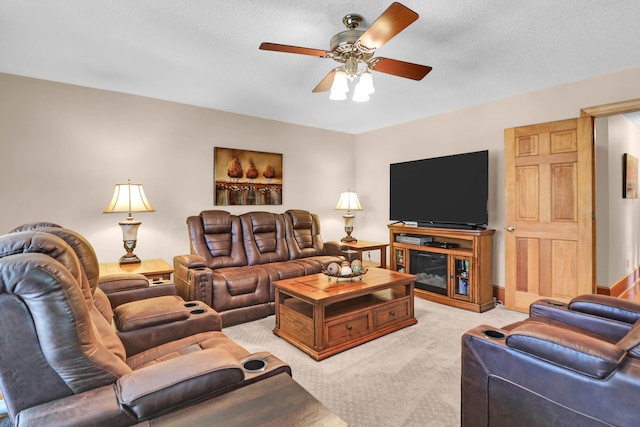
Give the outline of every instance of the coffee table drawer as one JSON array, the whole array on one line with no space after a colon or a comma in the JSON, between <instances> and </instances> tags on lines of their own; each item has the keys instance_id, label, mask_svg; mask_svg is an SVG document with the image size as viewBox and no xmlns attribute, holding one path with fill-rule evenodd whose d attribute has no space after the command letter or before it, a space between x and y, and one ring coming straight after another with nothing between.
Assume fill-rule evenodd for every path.
<instances>
[{"instance_id":1,"label":"coffee table drawer","mask_svg":"<svg viewBox=\"0 0 640 427\"><path fill-rule=\"evenodd\" d=\"M374 328L376 329L390 325L396 322L404 320L409 317L409 299L405 297L404 299L381 306L374 309Z\"/></svg>"},{"instance_id":2,"label":"coffee table drawer","mask_svg":"<svg viewBox=\"0 0 640 427\"><path fill-rule=\"evenodd\" d=\"M368 334L371 330L371 311L364 312L349 316L342 317L327 322L325 327L326 339L326 344L330 346L336 344L346 341Z\"/></svg>"}]
</instances>

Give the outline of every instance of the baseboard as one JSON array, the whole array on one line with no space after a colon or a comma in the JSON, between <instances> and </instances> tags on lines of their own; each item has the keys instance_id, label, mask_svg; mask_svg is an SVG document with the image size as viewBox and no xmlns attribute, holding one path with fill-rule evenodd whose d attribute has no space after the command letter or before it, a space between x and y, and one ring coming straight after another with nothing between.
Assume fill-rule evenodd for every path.
<instances>
[{"instance_id":1,"label":"baseboard","mask_svg":"<svg viewBox=\"0 0 640 427\"><path fill-rule=\"evenodd\" d=\"M615 297L619 297L624 294L631 289L635 287L640 279L640 265L632 271L610 287L598 286L596 290L597 294L614 296Z\"/></svg>"},{"instance_id":2,"label":"baseboard","mask_svg":"<svg viewBox=\"0 0 640 427\"><path fill-rule=\"evenodd\" d=\"M596 293L602 295L607 295L616 297L620 297L635 287L640 288L640 266L639 266L627 275L623 277L617 282L610 287L600 286L596 286ZM493 296L499 301L505 302L505 288L503 287L493 285Z\"/></svg>"}]
</instances>

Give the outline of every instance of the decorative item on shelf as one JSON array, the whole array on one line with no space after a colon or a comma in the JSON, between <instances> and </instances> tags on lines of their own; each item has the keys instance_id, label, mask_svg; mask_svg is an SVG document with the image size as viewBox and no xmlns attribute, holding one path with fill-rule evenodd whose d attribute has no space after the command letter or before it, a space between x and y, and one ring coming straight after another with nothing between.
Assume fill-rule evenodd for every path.
<instances>
[{"instance_id":1,"label":"decorative item on shelf","mask_svg":"<svg viewBox=\"0 0 640 427\"><path fill-rule=\"evenodd\" d=\"M347 261L343 261L341 266L337 262L333 262L328 265L326 270L321 272L327 276L330 283L333 277L338 281L341 279L348 279L351 281L358 276L360 281L368 269L363 268L361 261L356 259L350 263Z\"/></svg>"},{"instance_id":2,"label":"decorative item on shelf","mask_svg":"<svg viewBox=\"0 0 640 427\"><path fill-rule=\"evenodd\" d=\"M363 210L358 199L357 193L349 189L345 192L342 192L335 208L337 210L344 210L348 211L343 216L345 223L344 229L347 235L340 240L343 242L357 242L357 239L351 236L355 215L351 213L351 210Z\"/></svg>"},{"instance_id":3,"label":"decorative item on shelf","mask_svg":"<svg viewBox=\"0 0 640 427\"><path fill-rule=\"evenodd\" d=\"M120 264L129 264L140 263L141 261L133 252L136 246L137 240L137 232L141 222L133 219L132 212L155 212L155 210L150 204L145 195L142 184L132 184L130 179L126 184L116 184L112 200L103 213L128 213L127 220L118 222L122 229L124 247L127 253L120 258Z\"/></svg>"}]
</instances>

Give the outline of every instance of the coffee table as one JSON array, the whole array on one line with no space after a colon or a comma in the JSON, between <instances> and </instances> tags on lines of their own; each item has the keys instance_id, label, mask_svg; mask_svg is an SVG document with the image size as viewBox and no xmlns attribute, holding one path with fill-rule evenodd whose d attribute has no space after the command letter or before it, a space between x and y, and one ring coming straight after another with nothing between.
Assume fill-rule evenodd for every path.
<instances>
[{"instance_id":1,"label":"coffee table","mask_svg":"<svg viewBox=\"0 0 640 427\"><path fill-rule=\"evenodd\" d=\"M417 323L414 314L414 285L415 275L377 268L369 268L365 275L351 279L342 279L330 278L322 273L274 282L276 321L274 334L288 341L318 361L363 343L397 330Z\"/></svg>"}]
</instances>

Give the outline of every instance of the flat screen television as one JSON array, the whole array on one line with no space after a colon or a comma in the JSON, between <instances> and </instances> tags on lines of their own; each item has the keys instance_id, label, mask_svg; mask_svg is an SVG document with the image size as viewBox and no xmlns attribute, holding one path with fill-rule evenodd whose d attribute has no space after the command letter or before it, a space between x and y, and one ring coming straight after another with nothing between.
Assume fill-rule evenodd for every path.
<instances>
[{"instance_id":1,"label":"flat screen television","mask_svg":"<svg viewBox=\"0 0 640 427\"><path fill-rule=\"evenodd\" d=\"M390 164L390 221L417 222L419 226L430 227L485 229L488 223L488 150Z\"/></svg>"}]
</instances>

